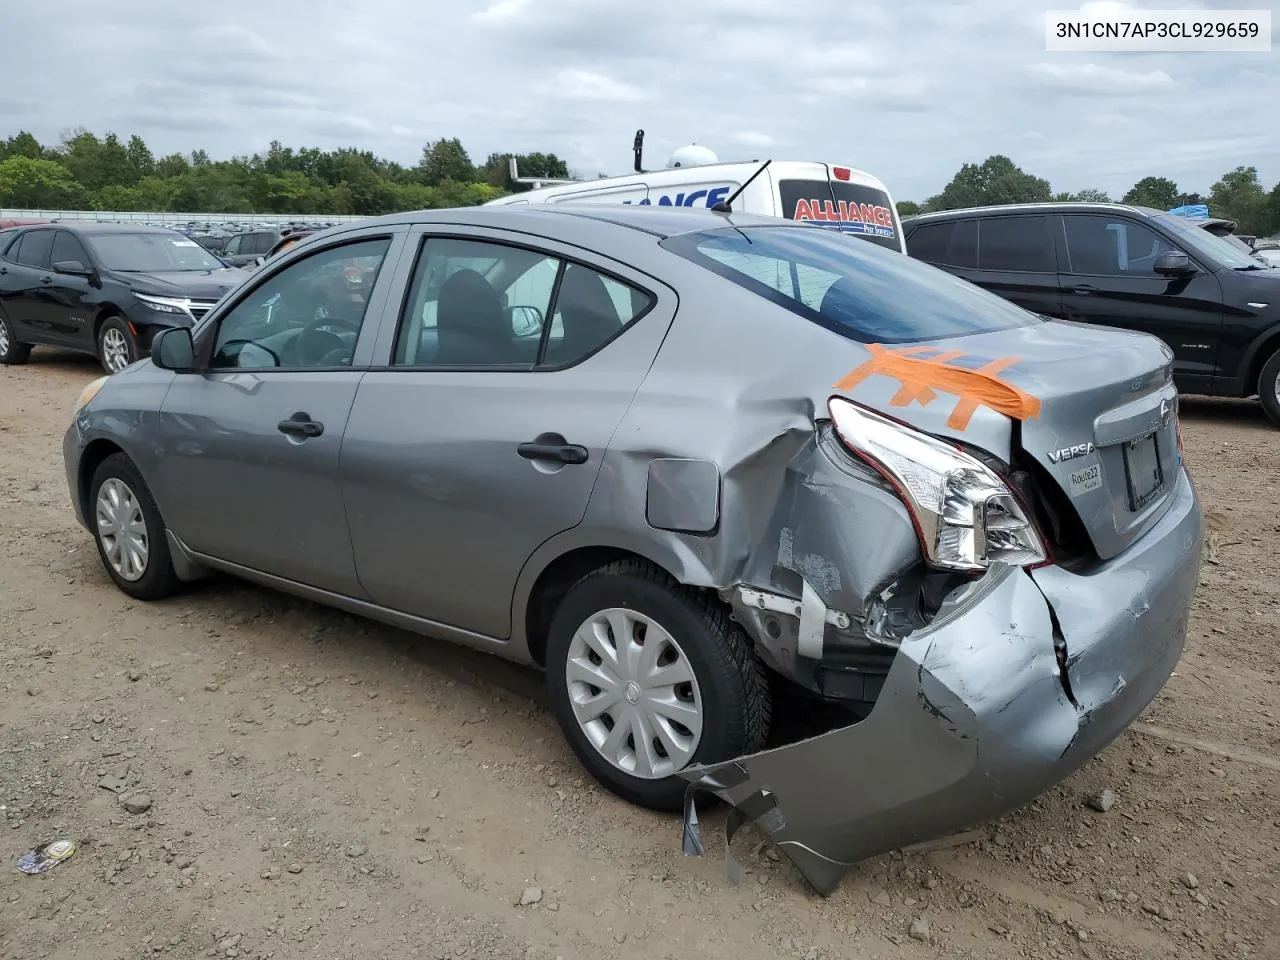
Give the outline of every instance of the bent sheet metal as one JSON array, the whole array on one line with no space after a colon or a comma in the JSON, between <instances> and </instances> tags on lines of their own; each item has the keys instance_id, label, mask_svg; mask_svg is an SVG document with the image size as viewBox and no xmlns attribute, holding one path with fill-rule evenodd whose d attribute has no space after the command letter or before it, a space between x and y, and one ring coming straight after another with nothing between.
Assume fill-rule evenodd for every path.
<instances>
[{"instance_id":1,"label":"bent sheet metal","mask_svg":"<svg viewBox=\"0 0 1280 960\"><path fill-rule=\"evenodd\" d=\"M707 791L731 805L728 839L746 822L755 821L821 894L830 895L859 860L951 833L1022 806L1070 774L1125 729L1162 689L1181 654L1191 596L1198 580L1201 521L1190 480L1179 479L1176 502L1160 522L1161 532L1187 547L1186 554L1144 549L1113 560L1107 577L1079 576L1054 567L1034 571L1001 565L949 598L933 623L903 640L872 713L861 722L728 762L688 768L683 849L689 855L702 853L702 837L693 798ZM726 857L731 879L742 874L730 855Z\"/></svg>"}]
</instances>

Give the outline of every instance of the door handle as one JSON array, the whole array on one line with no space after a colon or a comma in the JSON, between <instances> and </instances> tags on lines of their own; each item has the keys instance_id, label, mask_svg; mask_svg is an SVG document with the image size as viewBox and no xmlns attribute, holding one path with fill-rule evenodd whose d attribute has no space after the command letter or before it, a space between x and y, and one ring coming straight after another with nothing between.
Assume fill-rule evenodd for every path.
<instances>
[{"instance_id":1,"label":"door handle","mask_svg":"<svg viewBox=\"0 0 1280 960\"><path fill-rule=\"evenodd\" d=\"M517 453L525 459L557 462L564 464L582 464L588 461L588 452L585 447L568 443L558 434L549 433L540 435L533 441L520 444L517 448Z\"/></svg>"},{"instance_id":2,"label":"door handle","mask_svg":"<svg viewBox=\"0 0 1280 960\"><path fill-rule=\"evenodd\" d=\"M312 420L306 412L297 412L288 419L280 421L277 426L278 430L284 434L306 438L318 437L324 433L324 427L322 423Z\"/></svg>"},{"instance_id":3,"label":"door handle","mask_svg":"<svg viewBox=\"0 0 1280 960\"><path fill-rule=\"evenodd\" d=\"M1072 292L1079 295L1088 295L1096 291L1097 288L1089 284L1078 284L1071 288Z\"/></svg>"},{"instance_id":4,"label":"door handle","mask_svg":"<svg viewBox=\"0 0 1280 960\"><path fill-rule=\"evenodd\" d=\"M47 276L40 277L40 282L45 284L49 284L53 282L51 277Z\"/></svg>"}]
</instances>

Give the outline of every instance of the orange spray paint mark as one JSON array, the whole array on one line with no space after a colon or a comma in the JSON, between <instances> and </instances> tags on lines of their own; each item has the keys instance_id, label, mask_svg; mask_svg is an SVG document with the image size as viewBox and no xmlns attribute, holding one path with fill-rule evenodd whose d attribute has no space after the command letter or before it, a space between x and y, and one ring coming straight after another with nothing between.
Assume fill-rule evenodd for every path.
<instances>
[{"instance_id":1,"label":"orange spray paint mark","mask_svg":"<svg viewBox=\"0 0 1280 960\"><path fill-rule=\"evenodd\" d=\"M927 346L916 346L892 350L878 344L867 344L872 357L835 383L834 389L848 391L872 375L879 374L896 379L901 386L889 402L893 406L908 406L915 401L926 407L937 398L937 390L959 398L947 421L948 428L965 430L978 406L983 405L1018 420L1039 418L1040 399L1023 391L998 376L1002 371L1018 362L1019 357L997 358L976 369L954 366L949 362L964 356L961 351L941 351L932 356L920 356L938 348Z\"/></svg>"}]
</instances>

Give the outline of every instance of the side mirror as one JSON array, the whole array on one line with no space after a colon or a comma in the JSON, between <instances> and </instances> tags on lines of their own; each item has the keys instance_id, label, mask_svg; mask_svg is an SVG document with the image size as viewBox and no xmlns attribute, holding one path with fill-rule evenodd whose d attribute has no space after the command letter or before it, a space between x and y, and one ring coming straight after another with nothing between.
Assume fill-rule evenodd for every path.
<instances>
[{"instance_id":1,"label":"side mirror","mask_svg":"<svg viewBox=\"0 0 1280 960\"><path fill-rule=\"evenodd\" d=\"M151 358L154 365L158 368L175 372L188 372L195 369L195 351L190 329L183 327L163 329L154 335L151 345Z\"/></svg>"},{"instance_id":2,"label":"side mirror","mask_svg":"<svg viewBox=\"0 0 1280 960\"><path fill-rule=\"evenodd\" d=\"M543 314L537 307L529 306L515 306L507 308L511 315L512 332L515 337L528 337L540 333L543 323Z\"/></svg>"},{"instance_id":3,"label":"side mirror","mask_svg":"<svg viewBox=\"0 0 1280 960\"><path fill-rule=\"evenodd\" d=\"M1161 275L1170 276L1185 276L1196 272L1196 268L1186 253L1178 250L1170 250L1160 255L1156 260L1154 266L1154 272Z\"/></svg>"},{"instance_id":4,"label":"side mirror","mask_svg":"<svg viewBox=\"0 0 1280 960\"><path fill-rule=\"evenodd\" d=\"M79 276L88 276L92 275L93 271L79 260L67 260L53 263L52 268L55 273L66 275Z\"/></svg>"}]
</instances>

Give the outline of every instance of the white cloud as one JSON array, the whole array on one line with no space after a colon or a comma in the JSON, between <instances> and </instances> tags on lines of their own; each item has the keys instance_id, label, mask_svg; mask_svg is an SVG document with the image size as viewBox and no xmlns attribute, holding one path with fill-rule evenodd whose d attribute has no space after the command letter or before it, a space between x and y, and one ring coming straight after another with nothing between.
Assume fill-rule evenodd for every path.
<instances>
[{"instance_id":1,"label":"white cloud","mask_svg":"<svg viewBox=\"0 0 1280 960\"><path fill-rule=\"evenodd\" d=\"M1076 64L1040 62L1032 65L1029 69L1041 83L1064 91L1120 97L1163 92L1175 87L1175 80L1163 70L1138 72L1106 67L1094 63Z\"/></svg>"},{"instance_id":2,"label":"white cloud","mask_svg":"<svg viewBox=\"0 0 1280 960\"><path fill-rule=\"evenodd\" d=\"M7 46L0 106L0 138L27 129L49 145L72 126L143 136L157 155L203 148L217 158L252 152L277 139L291 146L355 146L412 166L426 140L457 136L477 161L495 152L551 151L585 174L629 172L633 132L646 129L645 158L651 166L691 140L706 144L725 159L839 158L883 177L899 199L922 199L939 191L962 165L1000 152L1062 190L1094 185L1119 196L1143 175L1167 176L1203 194L1224 171L1254 164L1267 187L1280 179L1280 127L1268 122L1280 100L1280 77L1263 54L1050 54L1045 51L1043 9L1080 7L1079 0L1055 0L1034 10L1023 0L898 0L852 6L847 0L713 0L630 9L596 0L482 0L451 4L404 0L281 0L249 6L148 0L62 0L56 17L33 1L4 4L3 33L24 41ZM1212 117L1211 134L1188 135L1178 119ZM1169 0L1137 0L1143 8L1168 8Z\"/></svg>"},{"instance_id":3,"label":"white cloud","mask_svg":"<svg viewBox=\"0 0 1280 960\"><path fill-rule=\"evenodd\" d=\"M556 73L551 83L542 85L540 89L545 95L572 100L615 102L635 102L646 99L645 94L638 88L630 84L618 81L598 72L582 69L562 69Z\"/></svg>"}]
</instances>

